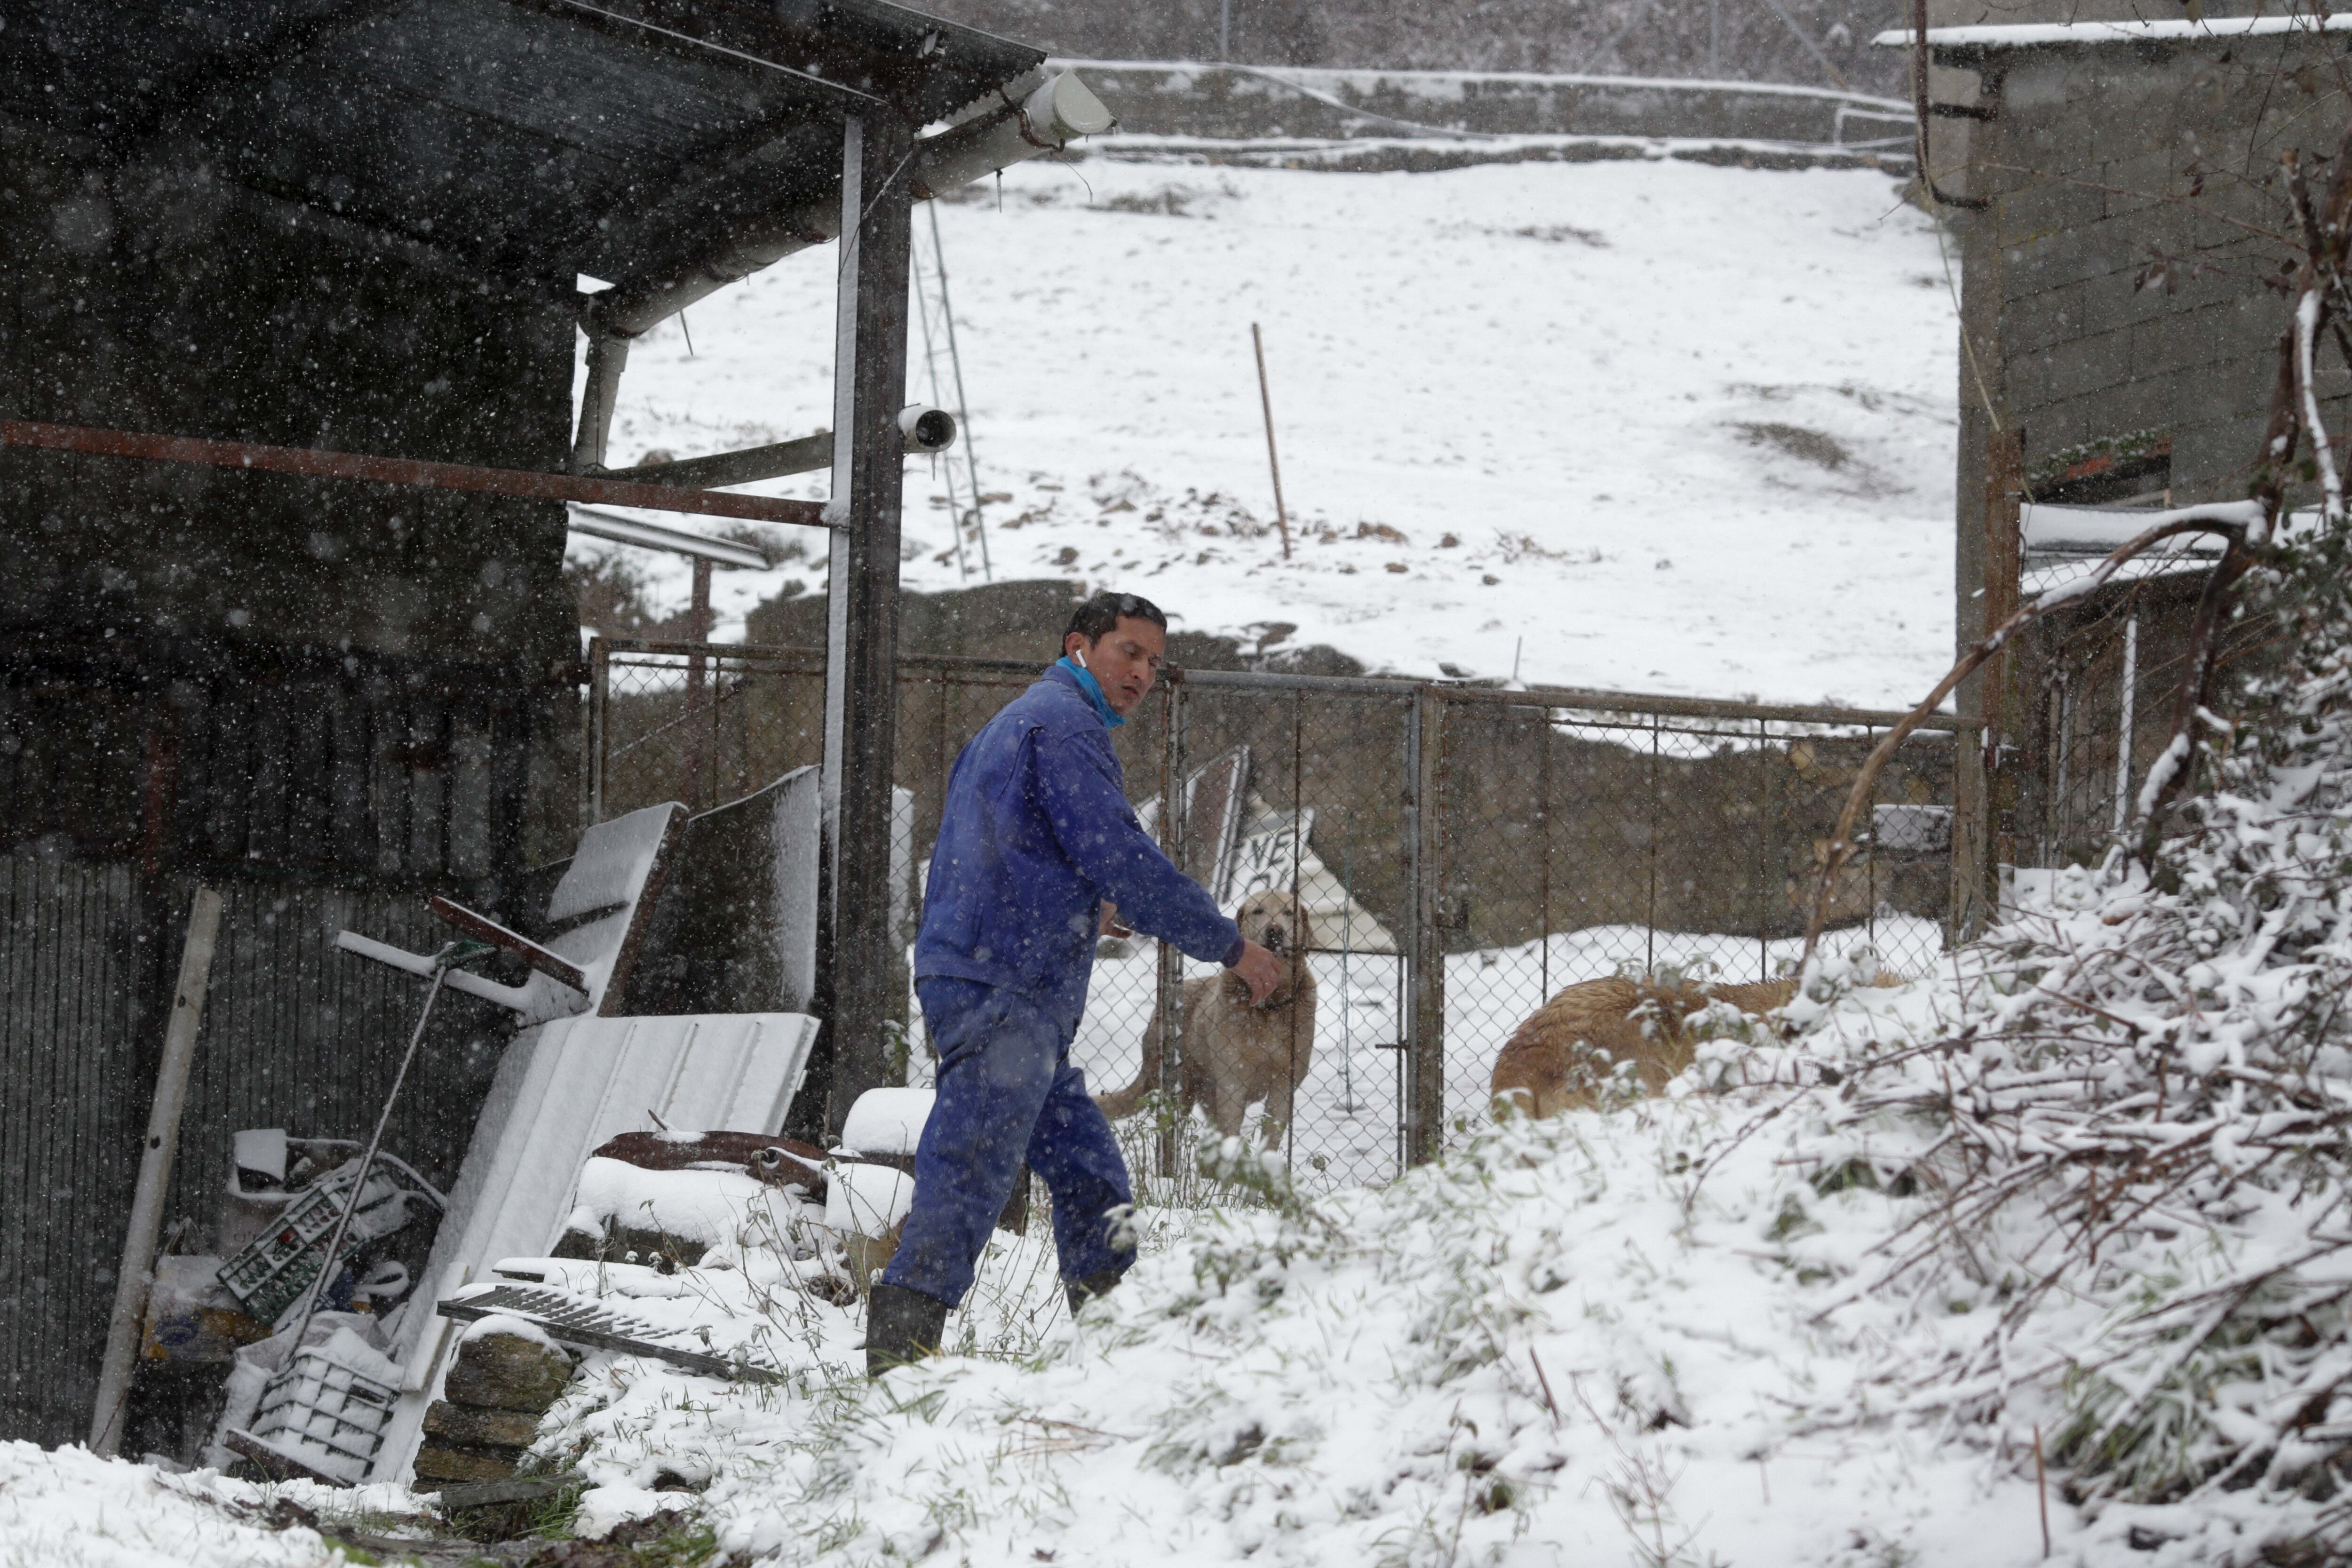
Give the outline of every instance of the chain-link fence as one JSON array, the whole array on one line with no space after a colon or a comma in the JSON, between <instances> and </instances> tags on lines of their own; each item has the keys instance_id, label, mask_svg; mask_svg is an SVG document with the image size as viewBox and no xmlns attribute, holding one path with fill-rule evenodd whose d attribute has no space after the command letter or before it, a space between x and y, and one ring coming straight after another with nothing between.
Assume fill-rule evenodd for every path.
<instances>
[{"instance_id":1,"label":"chain-link fence","mask_svg":"<svg viewBox=\"0 0 2352 1568\"><path fill-rule=\"evenodd\" d=\"M1818 710L1592 695L1559 707L1462 694L1446 700L1437 791L1441 868L1435 917L1444 954L1445 1113L1483 1119L1495 1055L1519 1023L1567 985L1622 974L1741 983L1778 980L1794 969L1838 814L1893 715L1831 722ZM1943 951L1950 898L1954 751L1951 732L1936 730L1909 738L1876 779L1866 838L1837 875L1830 911L1832 947L1869 946L1895 974L1921 975Z\"/></svg>"},{"instance_id":2,"label":"chain-link fence","mask_svg":"<svg viewBox=\"0 0 2352 1568\"><path fill-rule=\"evenodd\" d=\"M2168 742L2193 619L2215 552L2182 548L2130 564L2115 581L2038 621L2019 643L2017 676L2018 754L2006 762L2016 772L2015 856L2020 868L2042 868L2098 863L2125 832L2150 767ZM2087 574L2095 561L2028 557L2021 591L2028 599ZM2221 659L2225 669L2265 647L2272 623L2259 614L2235 621L2224 634Z\"/></svg>"},{"instance_id":3,"label":"chain-link fence","mask_svg":"<svg viewBox=\"0 0 2352 1568\"><path fill-rule=\"evenodd\" d=\"M1195 670L1166 682L1114 737L1138 814L1178 863L1294 962L1300 981L1271 1009L1227 1007L1220 972L1138 936L1105 936L1072 1057L1116 1106L1146 1174L1181 1183L1192 1137L1176 1132L1171 1107L1271 1140L1310 1186L1378 1183L1486 1110L1495 1056L1516 1026L1563 985L1614 974L1661 973L1736 981L1775 978L1801 947L1822 850L1860 766L1895 716L1591 692L1513 691L1388 679ZM604 816L667 798L716 805L820 759L824 659L817 650L613 642L596 643L592 659L590 814ZM1878 778L1870 835L1833 889L1836 942L1867 942L1897 973L1922 973L1942 949L1949 893L1954 734L1936 727L1916 734ZM909 655L899 661L898 782L914 795L916 874L927 860L954 757L988 718L1038 675L1035 665Z\"/></svg>"}]
</instances>

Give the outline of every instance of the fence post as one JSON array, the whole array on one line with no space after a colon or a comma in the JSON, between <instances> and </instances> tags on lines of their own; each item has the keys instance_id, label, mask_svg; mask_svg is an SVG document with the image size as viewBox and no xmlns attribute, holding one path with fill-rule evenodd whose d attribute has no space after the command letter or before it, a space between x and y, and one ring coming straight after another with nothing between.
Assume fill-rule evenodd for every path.
<instances>
[{"instance_id":1,"label":"fence post","mask_svg":"<svg viewBox=\"0 0 2352 1568\"><path fill-rule=\"evenodd\" d=\"M605 639L598 636L590 639L590 689L584 778L586 820L583 827L604 821L610 689L609 647Z\"/></svg>"},{"instance_id":2,"label":"fence post","mask_svg":"<svg viewBox=\"0 0 2352 1568\"><path fill-rule=\"evenodd\" d=\"M1959 715L1982 721L1976 745L1957 742L1950 939L1956 942L1973 935L1996 917L2001 867L2016 861L2017 761L2013 752L2019 731L2014 649L1996 653L1959 690ZM2016 613L2020 599L2019 508L2023 490L2023 430L2014 427L1988 435L1980 531L1973 541L1965 523L1961 532L1959 639L1965 647Z\"/></svg>"},{"instance_id":3,"label":"fence post","mask_svg":"<svg viewBox=\"0 0 2352 1568\"><path fill-rule=\"evenodd\" d=\"M1405 1057L1407 1064L1404 1122L1405 1163L1418 1164L1434 1158L1443 1136L1444 1069L1444 951L1441 915L1444 700L1425 686L1415 690L1408 715L1405 738L1402 853L1405 857L1407 892Z\"/></svg>"},{"instance_id":4,"label":"fence post","mask_svg":"<svg viewBox=\"0 0 2352 1568\"><path fill-rule=\"evenodd\" d=\"M689 617L693 645L688 659L686 730L683 747L681 797L689 809L698 810L711 803L706 796L706 775L716 754L716 707L709 688L715 684L709 647L712 626L710 598L712 563L698 556L692 561L692 595Z\"/></svg>"},{"instance_id":5,"label":"fence post","mask_svg":"<svg viewBox=\"0 0 2352 1568\"><path fill-rule=\"evenodd\" d=\"M1185 814L1178 798L1184 772L1183 727L1185 702L1181 669L1171 669L1165 691L1159 829L1162 850L1179 867L1185 863L1183 834ZM1162 941L1158 947L1158 1010L1160 1053L1160 1090L1171 1105L1180 1102L1182 1041L1181 1025L1183 953L1171 943ZM1179 1155L1173 1119L1164 1119L1156 1138L1155 1153L1159 1174L1166 1180L1176 1176Z\"/></svg>"}]
</instances>

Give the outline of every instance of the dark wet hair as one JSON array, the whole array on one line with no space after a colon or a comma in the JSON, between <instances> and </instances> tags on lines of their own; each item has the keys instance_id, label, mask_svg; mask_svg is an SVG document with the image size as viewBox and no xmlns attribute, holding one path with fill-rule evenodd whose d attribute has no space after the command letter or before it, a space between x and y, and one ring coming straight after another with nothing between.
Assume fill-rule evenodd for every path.
<instances>
[{"instance_id":1,"label":"dark wet hair","mask_svg":"<svg viewBox=\"0 0 2352 1568\"><path fill-rule=\"evenodd\" d=\"M1065 642L1071 632L1081 635L1090 646L1115 628L1120 618L1141 618L1167 631L1166 615L1152 602L1136 595L1101 592L1078 604L1065 632Z\"/></svg>"}]
</instances>

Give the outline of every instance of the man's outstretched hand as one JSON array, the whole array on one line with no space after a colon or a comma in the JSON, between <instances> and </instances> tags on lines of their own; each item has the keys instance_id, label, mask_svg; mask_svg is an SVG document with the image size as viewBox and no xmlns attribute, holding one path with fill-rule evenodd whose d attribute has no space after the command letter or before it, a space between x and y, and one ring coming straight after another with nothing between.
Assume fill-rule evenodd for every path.
<instances>
[{"instance_id":1,"label":"man's outstretched hand","mask_svg":"<svg viewBox=\"0 0 2352 1568\"><path fill-rule=\"evenodd\" d=\"M1252 1005L1262 1005L1283 980L1283 963L1276 954L1257 942L1244 939L1242 957L1232 967L1249 987Z\"/></svg>"}]
</instances>

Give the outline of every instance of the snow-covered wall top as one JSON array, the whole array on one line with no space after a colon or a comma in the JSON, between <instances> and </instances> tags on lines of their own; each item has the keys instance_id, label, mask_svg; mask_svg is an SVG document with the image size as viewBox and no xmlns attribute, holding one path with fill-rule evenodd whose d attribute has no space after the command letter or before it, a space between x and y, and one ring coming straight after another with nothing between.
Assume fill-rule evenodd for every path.
<instances>
[{"instance_id":1,"label":"snow-covered wall top","mask_svg":"<svg viewBox=\"0 0 2352 1568\"><path fill-rule=\"evenodd\" d=\"M2174 41L2186 42L2271 36L2293 32L2352 31L2352 15L2316 16L2299 15L2240 17L2139 19L1929 27L1926 36L1931 48L2008 48L2070 45L2084 46L2119 42ZM1909 28L1883 31L1872 40L1876 47L1910 47L1915 33Z\"/></svg>"},{"instance_id":2,"label":"snow-covered wall top","mask_svg":"<svg viewBox=\"0 0 2352 1568\"><path fill-rule=\"evenodd\" d=\"M1893 100L1790 84L1593 75L1260 67L1210 62L1071 60L1051 62L1079 71L1119 116L1120 133L1205 136L1224 138L1392 136L1414 129L1448 134L1577 134L1733 138L1805 142L1837 142L1841 110L1901 110Z\"/></svg>"}]
</instances>

